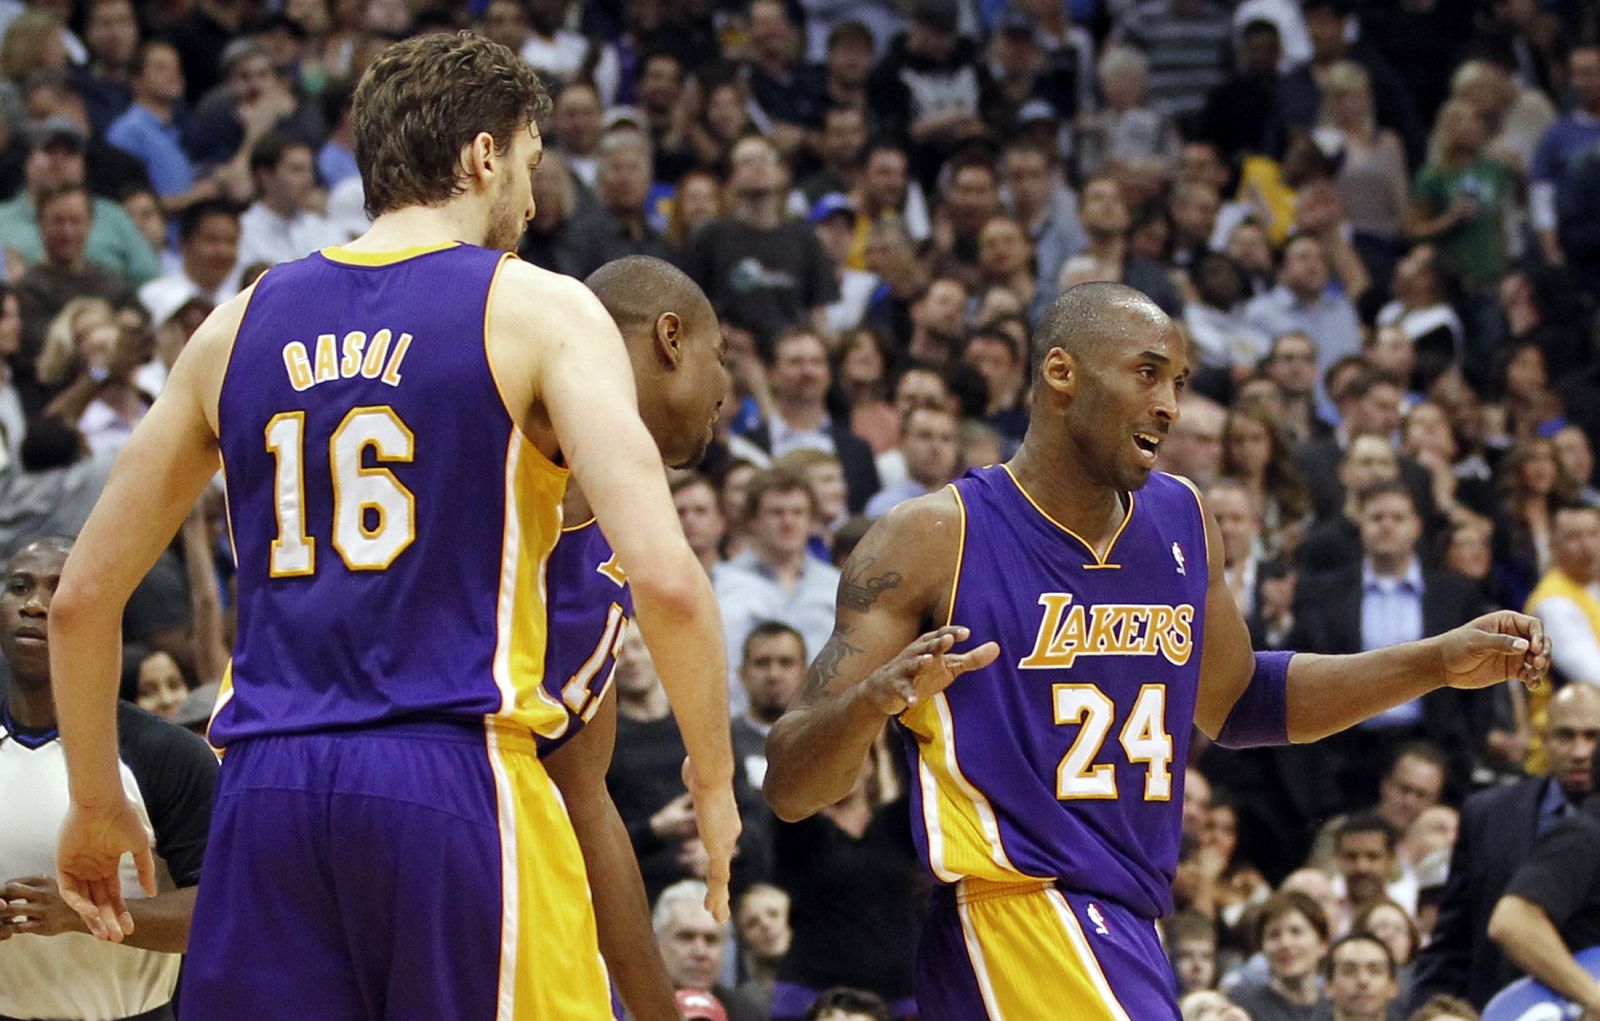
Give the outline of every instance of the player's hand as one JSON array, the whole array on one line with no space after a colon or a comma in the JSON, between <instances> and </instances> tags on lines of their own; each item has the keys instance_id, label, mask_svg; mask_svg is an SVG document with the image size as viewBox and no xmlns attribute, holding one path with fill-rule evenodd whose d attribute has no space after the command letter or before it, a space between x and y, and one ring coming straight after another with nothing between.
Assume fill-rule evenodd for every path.
<instances>
[{"instance_id":1,"label":"player's hand","mask_svg":"<svg viewBox=\"0 0 1600 1021\"><path fill-rule=\"evenodd\" d=\"M704 844L707 856L705 879L708 887L706 908L720 924L730 918L730 893L731 863L742 827L738 807L734 797L731 777L720 783L707 784L700 780L692 759L685 758L682 771L684 781L693 802L699 840Z\"/></svg>"},{"instance_id":2,"label":"player's hand","mask_svg":"<svg viewBox=\"0 0 1600 1021\"><path fill-rule=\"evenodd\" d=\"M887 716L895 716L944 690L961 674L988 666L999 655L999 646L991 641L955 656L949 653L954 644L970 637L969 628L948 626L925 634L914 640L895 658L871 674L866 681L875 705Z\"/></svg>"},{"instance_id":3,"label":"player's hand","mask_svg":"<svg viewBox=\"0 0 1600 1021\"><path fill-rule=\"evenodd\" d=\"M0 888L0 938L9 935L29 934L52 936L75 931L87 931L87 927L78 914L65 903L53 876L35 875L12 880Z\"/></svg>"},{"instance_id":4,"label":"player's hand","mask_svg":"<svg viewBox=\"0 0 1600 1021\"><path fill-rule=\"evenodd\" d=\"M71 804L59 835L56 858L60 892L67 905L82 917L92 935L100 939L119 943L134 931L133 919L124 904L118 867L124 854L133 854L140 886L148 897L156 894L155 870L148 833L130 801L124 798L119 803L103 808L88 808L75 803Z\"/></svg>"},{"instance_id":5,"label":"player's hand","mask_svg":"<svg viewBox=\"0 0 1600 1021\"><path fill-rule=\"evenodd\" d=\"M1532 689L1542 684L1550 666L1551 644L1539 618L1507 610L1484 615L1438 637L1446 683L1451 687L1467 689L1484 688L1512 678Z\"/></svg>"}]
</instances>

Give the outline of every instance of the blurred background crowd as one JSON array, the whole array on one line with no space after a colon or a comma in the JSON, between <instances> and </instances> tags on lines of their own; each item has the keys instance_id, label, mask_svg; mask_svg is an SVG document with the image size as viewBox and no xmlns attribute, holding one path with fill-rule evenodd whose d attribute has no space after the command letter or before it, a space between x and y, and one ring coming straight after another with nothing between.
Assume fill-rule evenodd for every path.
<instances>
[{"instance_id":1,"label":"blurred background crowd","mask_svg":"<svg viewBox=\"0 0 1600 1021\"><path fill-rule=\"evenodd\" d=\"M1471 1018L1552 933L1571 951L1600 942L1600 816L1583 811L1600 727L1600 332L1600 3L1562 0L0 0L0 554L81 526L115 456L200 320L271 265L349 240L366 228L349 124L353 81L384 46L415 33L471 28L512 48L545 76L555 97L523 258L577 277L628 253L669 258L702 284L719 312L736 383L706 462L672 480L682 526L714 582L725 621L746 833L736 865L736 924L712 923L693 886L705 863L678 773L683 747L643 645L630 637L615 668L621 732L608 782L640 856L664 956L694 1018L908 1018L921 876L910 842L903 765L886 745L849 799L802 824L779 824L760 801L764 740L830 632L840 564L876 516L1015 450L1026 428L1034 326L1064 287L1106 279L1144 290L1182 326L1194 371L1159 466L1198 483L1222 529L1223 570L1258 647L1348 653L1436 634L1495 606L1537 613L1555 640L1557 677L1541 691L1436 692L1317 746L1230 753L1198 741L1187 779L1176 913L1163 927L1190 1019ZM174 722L203 729L232 638L228 540L220 492L202 504L137 594L125 619L125 697Z\"/></svg>"}]
</instances>

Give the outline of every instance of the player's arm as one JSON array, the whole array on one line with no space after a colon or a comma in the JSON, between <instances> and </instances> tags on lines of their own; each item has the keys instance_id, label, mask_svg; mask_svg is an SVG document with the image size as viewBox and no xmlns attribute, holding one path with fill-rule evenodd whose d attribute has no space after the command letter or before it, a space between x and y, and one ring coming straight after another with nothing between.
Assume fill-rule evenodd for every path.
<instances>
[{"instance_id":1,"label":"player's arm","mask_svg":"<svg viewBox=\"0 0 1600 1021\"><path fill-rule=\"evenodd\" d=\"M219 307L197 331L176 363L163 392L125 445L65 565L49 616L52 685L67 759L71 806L58 846L57 867L64 899L86 917L95 935L118 940L133 930L117 881L117 864L123 852L133 852L146 893L155 893L148 839L124 792L119 775L115 705L121 670L121 615L131 593L170 542L206 484L219 468L216 427L216 401L227 359L249 292Z\"/></svg>"},{"instance_id":2,"label":"player's arm","mask_svg":"<svg viewBox=\"0 0 1600 1021\"><path fill-rule=\"evenodd\" d=\"M1505 895L1497 902L1489 920L1487 933L1517 966L1567 999L1585 1008L1584 1019L1600 1015L1600 984L1574 958L1551 919L1538 904L1515 895Z\"/></svg>"},{"instance_id":3,"label":"player's arm","mask_svg":"<svg viewBox=\"0 0 1600 1021\"><path fill-rule=\"evenodd\" d=\"M0 905L4 905L4 917L0 919L0 941L13 935L33 934L47 937L69 932L89 933L85 919L67 905L61 894L56 880L49 876L37 875L12 880L0 888ZM124 939L127 946L167 953L186 953L197 887L187 887L128 902L128 910L135 924L135 933Z\"/></svg>"},{"instance_id":4,"label":"player's arm","mask_svg":"<svg viewBox=\"0 0 1600 1021\"><path fill-rule=\"evenodd\" d=\"M710 857L711 910L721 920L728 916L727 885L740 825L732 790L733 765L728 710L726 655L719 614L710 582L683 535L667 486L659 450L639 418L634 380L621 334L597 298L583 284L513 260L504 264L491 307L490 358L508 405L523 417L529 436L555 437L604 534L628 575L635 602L635 617L677 719L689 757L684 776L696 806L699 830Z\"/></svg>"},{"instance_id":5,"label":"player's arm","mask_svg":"<svg viewBox=\"0 0 1600 1021\"><path fill-rule=\"evenodd\" d=\"M647 895L628 832L605 785L605 775L611 761L616 729L616 698L614 689L608 690L596 715L578 734L545 760L547 771L560 790L581 849L591 888L601 950L629 1015L639 1021L679 1021L672 984L654 939Z\"/></svg>"},{"instance_id":6,"label":"player's arm","mask_svg":"<svg viewBox=\"0 0 1600 1021\"><path fill-rule=\"evenodd\" d=\"M962 672L988 665L999 651L991 642L957 656L947 654L952 644L967 637L965 629L943 628L922 634L948 605L959 553L962 514L954 496L947 490L901 504L872 526L845 564L838 591L835 629L811 664L804 688L768 735L765 794L774 812L785 821L797 821L848 796L875 739L889 718L943 689Z\"/></svg>"},{"instance_id":7,"label":"player's arm","mask_svg":"<svg viewBox=\"0 0 1600 1021\"><path fill-rule=\"evenodd\" d=\"M1488 614L1439 636L1353 655L1252 652L1246 627L1219 568L1211 571L1206 604L1206 628L1195 720L1206 735L1229 747L1315 741L1442 687L1479 688L1513 678L1536 684L1549 668L1549 644L1538 619L1506 610ZM1220 565L1222 546L1217 526L1202 501L1209 563Z\"/></svg>"}]
</instances>

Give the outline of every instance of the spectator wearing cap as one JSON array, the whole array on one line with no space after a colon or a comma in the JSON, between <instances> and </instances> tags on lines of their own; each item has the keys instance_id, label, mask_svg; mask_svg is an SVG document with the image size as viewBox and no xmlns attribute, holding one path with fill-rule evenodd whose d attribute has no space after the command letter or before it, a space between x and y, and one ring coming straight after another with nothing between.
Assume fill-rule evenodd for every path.
<instances>
[{"instance_id":1,"label":"spectator wearing cap","mask_svg":"<svg viewBox=\"0 0 1600 1021\"><path fill-rule=\"evenodd\" d=\"M25 192L0 205L0 244L17 252L26 264L37 264L45 255L36 206L39 195L52 185L85 185L87 137L74 122L55 116L35 129L25 171ZM112 200L95 196L92 203L93 223L86 241L85 258L138 284L153 278L161 272L158 259L128 215Z\"/></svg>"},{"instance_id":2,"label":"spectator wearing cap","mask_svg":"<svg viewBox=\"0 0 1600 1021\"><path fill-rule=\"evenodd\" d=\"M762 136L754 135L741 138L733 147L729 187L733 202L731 214L710 222L693 235L681 261L684 269L703 287L716 307L757 328L759 333L769 338L786 328L802 325L822 329L825 307L837 299L837 287L828 258L808 224L784 220L785 170L774 145Z\"/></svg>"},{"instance_id":3,"label":"spectator wearing cap","mask_svg":"<svg viewBox=\"0 0 1600 1021\"><path fill-rule=\"evenodd\" d=\"M103 133L113 120L125 110L132 100L130 81L132 67L140 41L140 27L132 0L92 0L87 6L84 24L84 39L89 56L88 65L73 69L73 77L83 94L94 133Z\"/></svg>"},{"instance_id":4,"label":"spectator wearing cap","mask_svg":"<svg viewBox=\"0 0 1600 1021\"><path fill-rule=\"evenodd\" d=\"M1170 316L1181 317L1184 303L1160 264L1130 252L1127 243L1130 215L1122 186L1113 178L1101 176L1087 180L1080 193L1080 222L1090 242L1083 256L1096 267L1098 278L1122 283L1143 292ZM1063 277L1078 260L1073 259L1063 266Z\"/></svg>"},{"instance_id":5,"label":"spectator wearing cap","mask_svg":"<svg viewBox=\"0 0 1600 1021\"><path fill-rule=\"evenodd\" d=\"M1114 32L1114 40L1143 52L1149 61L1152 108L1170 118L1198 111L1208 90L1220 83L1225 72L1225 58L1231 32L1230 14L1208 0L1146 0L1138 5Z\"/></svg>"},{"instance_id":6,"label":"spectator wearing cap","mask_svg":"<svg viewBox=\"0 0 1600 1021\"><path fill-rule=\"evenodd\" d=\"M728 1014L718 999L710 993L697 990L682 989L675 993L676 1004L685 1021L728 1021Z\"/></svg>"},{"instance_id":7,"label":"spectator wearing cap","mask_svg":"<svg viewBox=\"0 0 1600 1021\"><path fill-rule=\"evenodd\" d=\"M753 106L753 118L760 129L772 139L787 159L792 159L799 153L807 132L820 128L825 100L822 74L802 62L800 31L791 19L788 7L782 0L751 0L747 8L747 59L742 71Z\"/></svg>"},{"instance_id":8,"label":"spectator wearing cap","mask_svg":"<svg viewBox=\"0 0 1600 1021\"><path fill-rule=\"evenodd\" d=\"M315 186L313 148L300 138L285 131L275 131L264 136L251 150L250 165L259 197L240 217L239 262L244 265L260 262L270 265L302 258L321 248L339 244L346 239L326 218L312 209L311 201Z\"/></svg>"},{"instance_id":9,"label":"spectator wearing cap","mask_svg":"<svg viewBox=\"0 0 1600 1021\"><path fill-rule=\"evenodd\" d=\"M1033 246L1036 271L1037 291L1047 303L1057 295L1056 282L1061 267L1067 260L1087 248L1088 240L1079 219L1078 198L1062 179L1060 167L1053 148L1042 148L1028 141L1009 142L1002 151L1000 165L1005 200L1011 212L1024 227Z\"/></svg>"},{"instance_id":10,"label":"spectator wearing cap","mask_svg":"<svg viewBox=\"0 0 1600 1021\"><path fill-rule=\"evenodd\" d=\"M111 124L106 134L107 141L142 161L165 213L172 216L198 201L222 197L223 187L215 176L199 182L182 144L177 118L183 94L183 76L176 49L168 42L152 41L140 46L132 68L133 101L129 108Z\"/></svg>"},{"instance_id":11,"label":"spectator wearing cap","mask_svg":"<svg viewBox=\"0 0 1600 1021\"><path fill-rule=\"evenodd\" d=\"M848 264L849 250L854 241L857 209L847 194L831 193L821 197L811 208L809 218L819 243L832 262L837 280L838 300L825 307L826 328L835 335L842 334L860 324L866 311L868 303L879 287L879 278L872 272L850 268Z\"/></svg>"},{"instance_id":12,"label":"spectator wearing cap","mask_svg":"<svg viewBox=\"0 0 1600 1021\"><path fill-rule=\"evenodd\" d=\"M975 44L959 34L960 4L955 0L919 0L913 5L908 30L892 42L888 53L872 74L867 99L880 132L904 134L912 140L913 172L926 186L931 184L941 165L965 139L986 134L984 115L992 111L998 99L987 69L978 62Z\"/></svg>"},{"instance_id":13,"label":"spectator wearing cap","mask_svg":"<svg viewBox=\"0 0 1600 1021\"><path fill-rule=\"evenodd\" d=\"M23 105L30 111L34 128L57 117L71 123L87 141L83 149L85 164L85 183L93 196L120 200L129 188L148 186L148 175L142 162L93 133L81 86L65 72L42 71L29 78L23 87ZM31 138L23 134L21 148L25 150Z\"/></svg>"}]
</instances>

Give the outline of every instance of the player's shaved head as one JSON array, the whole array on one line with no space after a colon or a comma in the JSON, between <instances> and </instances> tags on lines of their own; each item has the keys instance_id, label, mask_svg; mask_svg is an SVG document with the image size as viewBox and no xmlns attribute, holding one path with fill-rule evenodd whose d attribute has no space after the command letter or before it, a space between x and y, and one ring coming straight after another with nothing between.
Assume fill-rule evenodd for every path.
<instances>
[{"instance_id":1,"label":"player's shaved head","mask_svg":"<svg viewBox=\"0 0 1600 1021\"><path fill-rule=\"evenodd\" d=\"M8 565L28 555L39 554L55 554L64 558L70 554L73 546L73 539L63 536L56 535L37 538L30 541L16 551L10 559Z\"/></svg>"},{"instance_id":2,"label":"player's shaved head","mask_svg":"<svg viewBox=\"0 0 1600 1021\"><path fill-rule=\"evenodd\" d=\"M1059 347L1080 362L1091 361L1105 353L1112 341L1145 337L1171 328L1171 319L1143 292L1119 283L1091 282L1072 287L1062 293L1049 310L1037 333L1036 346L1039 361L1053 348Z\"/></svg>"},{"instance_id":3,"label":"player's shaved head","mask_svg":"<svg viewBox=\"0 0 1600 1021\"><path fill-rule=\"evenodd\" d=\"M638 255L624 257L605 264L591 274L585 282L615 321L625 341L630 344L653 337L655 325L660 316L669 312L677 314L685 329L692 329L713 313L709 300L699 285L677 267L661 259Z\"/></svg>"}]
</instances>

